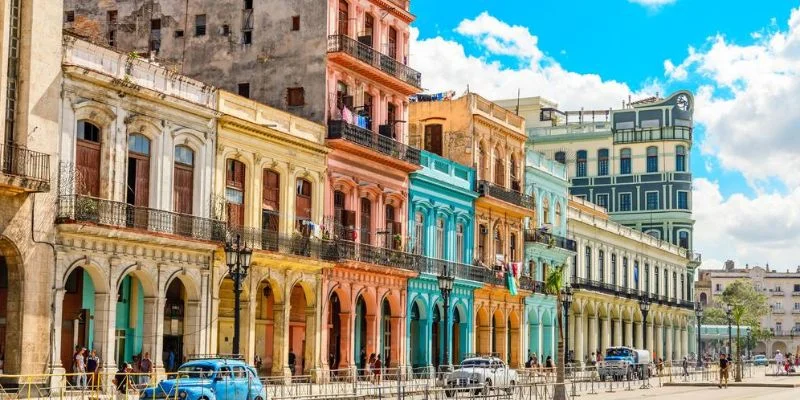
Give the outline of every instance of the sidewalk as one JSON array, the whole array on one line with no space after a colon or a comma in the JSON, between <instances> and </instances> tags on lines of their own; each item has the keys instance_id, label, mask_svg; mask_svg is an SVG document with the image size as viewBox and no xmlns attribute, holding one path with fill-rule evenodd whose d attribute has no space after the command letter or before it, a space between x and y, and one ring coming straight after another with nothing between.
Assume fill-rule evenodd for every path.
<instances>
[{"instance_id":1,"label":"sidewalk","mask_svg":"<svg viewBox=\"0 0 800 400\"><path fill-rule=\"evenodd\" d=\"M732 376L729 380L728 387L759 387L782 388L796 388L800 387L800 376L782 375L778 376L772 375L759 375L753 377L743 378L742 382L734 382ZM664 382L663 387L718 387L718 381L710 382L688 382L675 381L671 382Z\"/></svg>"}]
</instances>

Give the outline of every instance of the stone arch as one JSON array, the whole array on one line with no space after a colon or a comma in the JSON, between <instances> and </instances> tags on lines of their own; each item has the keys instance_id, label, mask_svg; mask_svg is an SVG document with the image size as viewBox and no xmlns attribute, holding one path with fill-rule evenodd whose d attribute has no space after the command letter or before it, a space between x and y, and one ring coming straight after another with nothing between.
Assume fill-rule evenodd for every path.
<instances>
[{"instance_id":1,"label":"stone arch","mask_svg":"<svg viewBox=\"0 0 800 400\"><path fill-rule=\"evenodd\" d=\"M375 287L365 287L360 288L353 293L353 305L357 304L359 298L363 299L366 307L366 311L367 315L377 315L378 309L376 291Z\"/></svg>"},{"instance_id":2,"label":"stone arch","mask_svg":"<svg viewBox=\"0 0 800 400\"><path fill-rule=\"evenodd\" d=\"M200 290L199 286L192 276L183 269L179 269L171 273L167 278L162 288L160 288L159 293L166 293L166 292L174 280L179 280L184 287L187 295L187 300L196 301L200 300Z\"/></svg>"},{"instance_id":3,"label":"stone arch","mask_svg":"<svg viewBox=\"0 0 800 400\"><path fill-rule=\"evenodd\" d=\"M772 350L770 355L773 356L778 351L785 355L787 352L787 346L785 342L783 341L776 341L772 343Z\"/></svg>"},{"instance_id":4,"label":"stone arch","mask_svg":"<svg viewBox=\"0 0 800 400\"><path fill-rule=\"evenodd\" d=\"M125 119L126 136L136 133L140 134L151 140L151 142L157 142L161 140L162 132L161 127L150 117L140 115L136 115Z\"/></svg>"},{"instance_id":5,"label":"stone arch","mask_svg":"<svg viewBox=\"0 0 800 400\"><path fill-rule=\"evenodd\" d=\"M88 273L93 282L96 293L109 293L108 278L106 270L92 260L87 256L78 259L72 262L66 269L64 273L61 277L61 287L63 288L68 278L73 271L78 268L81 268Z\"/></svg>"},{"instance_id":6,"label":"stone arch","mask_svg":"<svg viewBox=\"0 0 800 400\"><path fill-rule=\"evenodd\" d=\"M157 297L159 293L157 288L156 281L152 275L146 271L145 267L138 264L133 264L121 270L115 284L115 288L119 288L125 278L129 276L135 277L141 282L144 296L147 297Z\"/></svg>"},{"instance_id":7,"label":"stone arch","mask_svg":"<svg viewBox=\"0 0 800 400\"><path fill-rule=\"evenodd\" d=\"M316 293L316 285L319 284L315 281L310 281L309 277L301 276L292 281L292 284L287 287L293 288L299 285L303 290L307 305L309 307L315 306L317 302Z\"/></svg>"}]
</instances>

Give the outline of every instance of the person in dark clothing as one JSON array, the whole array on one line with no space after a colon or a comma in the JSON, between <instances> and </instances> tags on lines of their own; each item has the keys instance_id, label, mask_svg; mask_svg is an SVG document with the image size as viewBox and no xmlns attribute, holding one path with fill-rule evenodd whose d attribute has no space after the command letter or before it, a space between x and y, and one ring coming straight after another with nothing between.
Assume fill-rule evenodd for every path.
<instances>
[{"instance_id":1,"label":"person in dark clothing","mask_svg":"<svg viewBox=\"0 0 800 400\"><path fill-rule=\"evenodd\" d=\"M725 354L720 354L719 365L720 370L719 375L719 379L720 379L718 387L721 388L723 387L723 379L724 381L724 387L727 388L728 384L728 373L729 361Z\"/></svg>"},{"instance_id":2,"label":"person in dark clothing","mask_svg":"<svg viewBox=\"0 0 800 400\"><path fill-rule=\"evenodd\" d=\"M120 367L118 371L115 376L115 382L117 390L120 393L126 394L131 386L129 382L129 375L133 370L130 364L124 362Z\"/></svg>"}]
</instances>

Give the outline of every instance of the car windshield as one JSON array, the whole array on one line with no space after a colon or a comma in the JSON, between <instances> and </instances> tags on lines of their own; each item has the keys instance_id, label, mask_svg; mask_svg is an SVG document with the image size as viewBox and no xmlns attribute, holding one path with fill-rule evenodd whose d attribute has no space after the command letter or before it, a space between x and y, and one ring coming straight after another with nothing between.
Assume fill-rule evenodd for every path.
<instances>
[{"instance_id":1,"label":"car windshield","mask_svg":"<svg viewBox=\"0 0 800 400\"><path fill-rule=\"evenodd\" d=\"M211 378L214 372L214 368L210 365L198 364L191 365L185 365L180 367L177 372L177 378L198 378L202 379L207 378Z\"/></svg>"},{"instance_id":2,"label":"car windshield","mask_svg":"<svg viewBox=\"0 0 800 400\"><path fill-rule=\"evenodd\" d=\"M629 349L613 348L609 348L606 352L606 357L627 357L631 355L631 351Z\"/></svg>"},{"instance_id":3,"label":"car windshield","mask_svg":"<svg viewBox=\"0 0 800 400\"><path fill-rule=\"evenodd\" d=\"M470 359L463 361L461 365L461 368L487 368L491 365L490 364L489 360L483 359Z\"/></svg>"}]
</instances>

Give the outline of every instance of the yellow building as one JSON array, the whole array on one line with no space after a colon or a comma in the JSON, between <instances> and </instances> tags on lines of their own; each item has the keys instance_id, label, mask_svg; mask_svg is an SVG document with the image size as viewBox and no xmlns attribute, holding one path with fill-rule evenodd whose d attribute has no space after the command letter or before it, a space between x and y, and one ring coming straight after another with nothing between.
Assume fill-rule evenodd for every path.
<instances>
[{"instance_id":1,"label":"yellow building","mask_svg":"<svg viewBox=\"0 0 800 400\"><path fill-rule=\"evenodd\" d=\"M228 92L220 91L219 95L216 163L214 213L228 224L228 240L234 240L238 234L242 242L254 249L252 263L242 297L243 307L241 351L251 363L256 355L263 360L263 372L275 375L288 375L292 366L296 374L308 374L321 367L320 342L320 282L322 271L333 266L324 260L330 249L319 240L318 229L322 222L327 149L324 144L325 127ZM224 255L220 251L214 275L213 315L219 315L215 341L218 353L230 353L233 334L233 283L225 277L228 269L224 264ZM289 362L290 358L296 360L293 367Z\"/></svg>"},{"instance_id":2,"label":"yellow building","mask_svg":"<svg viewBox=\"0 0 800 400\"><path fill-rule=\"evenodd\" d=\"M494 269L499 260L507 263L524 261L524 230L527 219L534 217L534 198L525 194L524 169L525 134L524 119L474 93L469 93L455 100L413 102L409 109L409 144L476 169L478 182L477 189L480 195L475 202L474 251L475 263ZM525 324L525 296L530 293L522 291L516 296L510 295L503 279L498 279L495 285L488 285L475 290L475 351L482 353L496 353L514 367L524 364L521 353L523 338L519 328Z\"/></svg>"}]
</instances>

